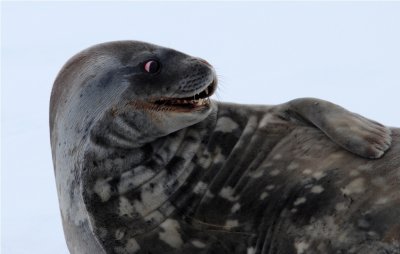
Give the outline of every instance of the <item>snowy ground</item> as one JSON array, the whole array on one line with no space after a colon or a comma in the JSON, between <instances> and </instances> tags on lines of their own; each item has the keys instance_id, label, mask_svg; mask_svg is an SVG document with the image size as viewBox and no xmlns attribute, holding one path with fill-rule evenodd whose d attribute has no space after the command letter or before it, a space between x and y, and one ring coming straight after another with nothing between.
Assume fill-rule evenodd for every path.
<instances>
[{"instance_id":1,"label":"snowy ground","mask_svg":"<svg viewBox=\"0 0 400 254\"><path fill-rule=\"evenodd\" d=\"M372 3L315 3L280 3L276 2L262 3L178 3L125 2L115 3L100 2L82 3L77 2L63 3L18 3L2 2L2 38L2 75L1 79L2 93L1 104L2 108L1 217L2 242L1 251L5 254L39 253L43 254L68 253L63 237L51 159L48 124L48 105L52 83L58 71L68 58L77 52L89 46L100 42L124 39L142 40L174 48L205 59L215 66L220 78L220 88L216 97L221 100L256 104L275 104L299 97L318 97L335 102L351 110L391 126L400 126L400 32L400 2Z\"/></svg>"}]
</instances>

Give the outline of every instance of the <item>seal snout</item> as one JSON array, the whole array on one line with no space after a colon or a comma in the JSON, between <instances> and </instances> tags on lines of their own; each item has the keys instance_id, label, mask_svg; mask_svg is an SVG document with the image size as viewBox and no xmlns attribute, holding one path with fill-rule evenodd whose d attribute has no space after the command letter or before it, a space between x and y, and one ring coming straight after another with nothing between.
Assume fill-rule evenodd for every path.
<instances>
[{"instance_id":1,"label":"seal snout","mask_svg":"<svg viewBox=\"0 0 400 254\"><path fill-rule=\"evenodd\" d=\"M189 112L203 110L209 108L211 103L209 97L211 97L215 91L217 86L217 77L211 64L202 58L194 57L189 56L180 64L184 66L176 76L178 80L175 84L177 84L175 92L171 95L160 96L149 101L156 109L161 109L164 111ZM148 66L149 71L151 66ZM150 65L151 61L147 63Z\"/></svg>"}]
</instances>

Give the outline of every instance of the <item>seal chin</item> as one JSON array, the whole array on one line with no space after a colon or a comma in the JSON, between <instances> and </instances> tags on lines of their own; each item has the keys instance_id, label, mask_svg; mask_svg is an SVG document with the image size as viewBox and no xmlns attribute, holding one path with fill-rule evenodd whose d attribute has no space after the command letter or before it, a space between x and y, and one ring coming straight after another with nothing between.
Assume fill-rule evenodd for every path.
<instances>
[{"instance_id":1,"label":"seal chin","mask_svg":"<svg viewBox=\"0 0 400 254\"><path fill-rule=\"evenodd\" d=\"M151 109L165 111L181 112L183 113L188 112L201 111L205 111L210 108L210 99L211 95L215 92L217 85L217 80L214 78L211 83L207 85L200 91L190 96L184 97L162 97L155 100L150 101L151 106L152 105Z\"/></svg>"}]
</instances>

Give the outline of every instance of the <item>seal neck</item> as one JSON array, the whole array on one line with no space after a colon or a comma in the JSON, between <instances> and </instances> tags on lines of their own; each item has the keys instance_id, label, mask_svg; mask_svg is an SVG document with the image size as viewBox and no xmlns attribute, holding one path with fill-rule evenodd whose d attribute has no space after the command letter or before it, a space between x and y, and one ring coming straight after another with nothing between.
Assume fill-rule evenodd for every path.
<instances>
[{"instance_id":1,"label":"seal neck","mask_svg":"<svg viewBox=\"0 0 400 254\"><path fill-rule=\"evenodd\" d=\"M216 109L204 120L196 124L152 141L138 148L126 149L106 147L97 143L89 143L85 156L86 168L92 169L83 171L84 198L86 207L89 212L94 218L106 216L103 211L109 211L116 201L120 204L120 208L116 211L114 223L130 221L132 235L144 233L157 226L179 208L178 200L187 187L186 183L192 183L196 176L193 160L202 156L204 144L209 143L209 137L216 125ZM107 228L108 220L93 222L95 228Z\"/></svg>"}]
</instances>

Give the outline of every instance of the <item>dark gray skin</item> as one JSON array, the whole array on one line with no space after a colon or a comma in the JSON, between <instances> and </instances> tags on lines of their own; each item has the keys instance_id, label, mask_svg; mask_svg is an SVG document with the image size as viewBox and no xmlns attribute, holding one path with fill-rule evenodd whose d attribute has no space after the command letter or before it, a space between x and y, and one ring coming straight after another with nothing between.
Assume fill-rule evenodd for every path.
<instances>
[{"instance_id":1,"label":"dark gray skin","mask_svg":"<svg viewBox=\"0 0 400 254\"><path fill-rule=\"evenodd\" d=\"M390 129L331 103L313 98L298 99L276 106L241 105L217 102L206 98L202 101L171 103L171 98L193 97L208 88L209 97L215 89L216 77L213 68L205 61L170 49L135 41L122 41L96 45L74 56L61 70L53 87L50 109L51 142L57 187L65 235L71 253L241 253L250 254L259 253L306 254L323 253L400 253L400 129ZM148 60L156 60L162 65L156 73L148 73L144 67Z\"/></svg>"}]
</instances>

